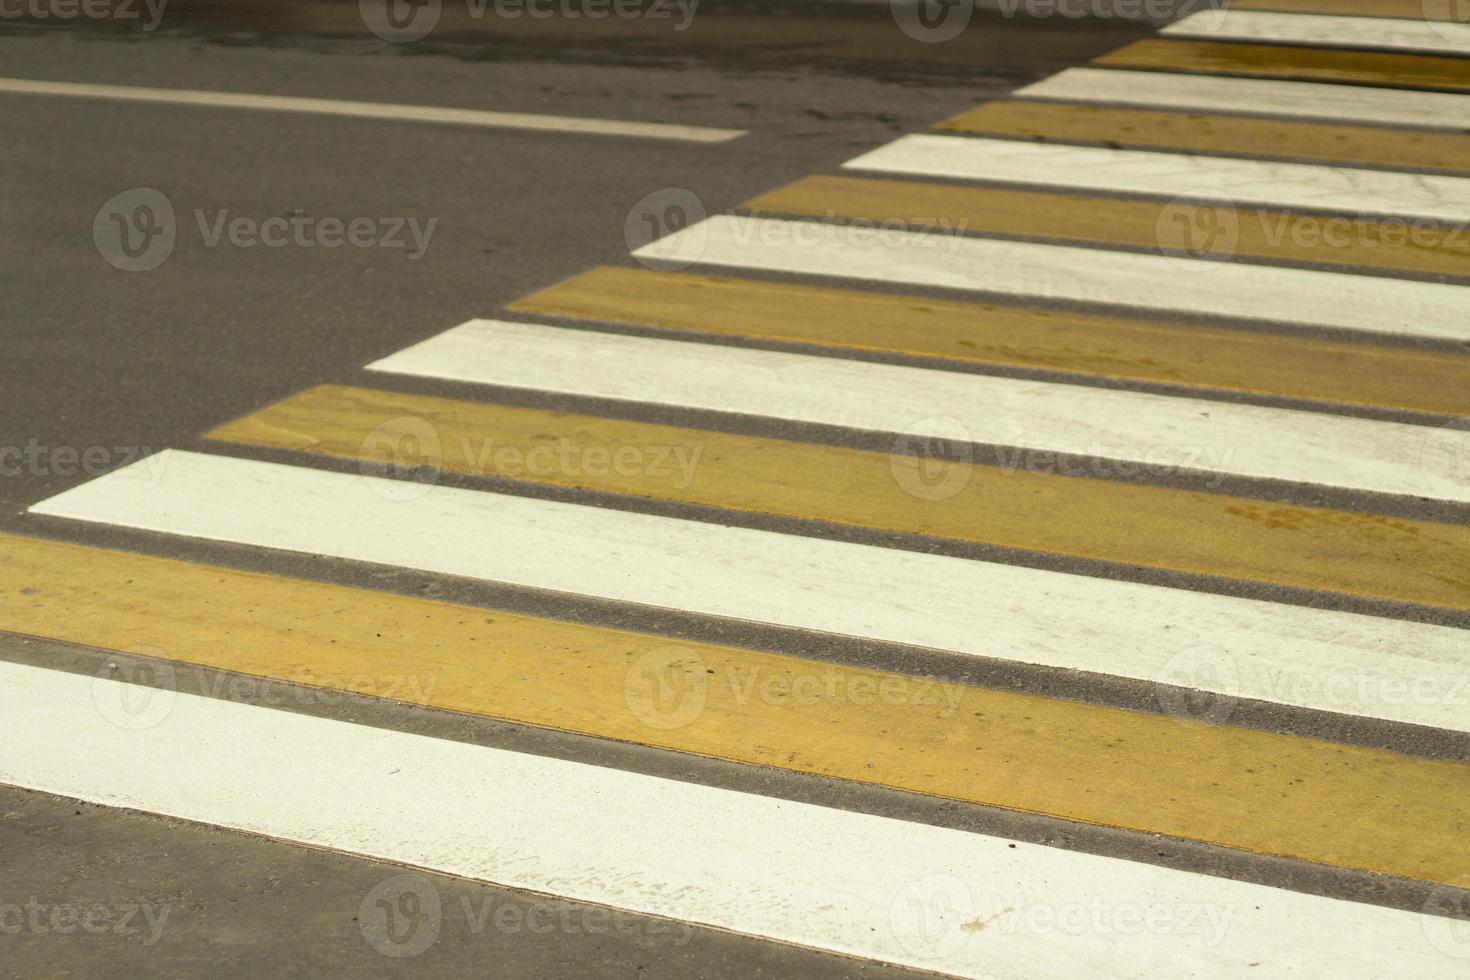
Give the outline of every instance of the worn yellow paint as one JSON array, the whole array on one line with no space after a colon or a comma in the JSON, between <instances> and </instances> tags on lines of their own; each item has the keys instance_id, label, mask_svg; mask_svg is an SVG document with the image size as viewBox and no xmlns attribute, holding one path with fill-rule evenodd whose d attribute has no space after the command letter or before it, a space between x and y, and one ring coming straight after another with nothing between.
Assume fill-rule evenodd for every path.
<instances>
[{"instance_id":1,"label":"worn yellow paint","mask_svg":"<svg viewBox=\"0 0 1470 980\"><path fill-rule=\"evenodd\" d=\"M940 130L1063 142L1103 144L1109 146L1251 157L1272 157L1345 166L1363 166L1470 173L1470 136L1432 131L1332 124L1223 114L1009 100L985 103L937 125Z\"/></svg>"},{"instance_id":2,"label":"worn yellow paint","mask_svg":"<svg viewBox=\"0 0 1470 980\"><path fill-rule=\"evenodd\" d=\"M975 364L1003 365L1286 396L1323 401L1470 416L1470 356L1352 342L1340 342L955 301L701 275L601 267L511 304L508 309L521 313L618 322L692 332L873 351Z\"/></svg>"},{"instance_id":3,"label":"worn yellow paint","mask_svg":"<svg viewBox=\"0 0 1470 980\"><path fill-rule=\"evenodd\" d=\"M1226 42L1148 39L1133 43L1096 59L1093 63L1104 67L1153 69L1298 80L1353 83L1366 85L1470 92L1470 59L1267 44L1258 45Z\"/></svg>"},{"instance_id":4,"label":"worn yellow paint","mask_svg":"<svg viewBox=\"0 0 1470 980\"><path fill-rule=\"evenodd\" d=\"M1229 8L1239 10L1362 17L1373 17L1418 20L1450 21L1456 0L1353 0L1230 0Z\"/></svg>"},{"instance_id":5,"label":"worn yellow paint","mask_svg":"<svg viewBox=\"0 0 1470 980\"><path fill-rule=\"evenodd\" d=\"M1268 209L1112 198L1081 193L1061 194L1012 189L835 176L816 176L802 179L747 202L746 207L767 212L924 226L941 219L943 226L973 234L1039 237L1091 244L1110 244L1191 257L1259 259L1375 270L1470 276L1470 234L1464 227L1353 216L1332 217Z\"/></svg>"},{"instance_id":6,"label":"worn yellow paint","mask_svg":"<svg viewBox=\"0 0 1470 980\"><path fill-rule=\"evenodd\" d=\"M1013 469L928 461L897 455L596 417L355 388L320 386L210 433L215 440L352 459L371 453L369 436L420 431L425 420L438 435L439 454L422 462L449 472L512 478L531 482L1107 560L1121 563L1470 610L1470 528ZM942 484L950 496L927 493L926 488Z\"/></svg>"},{"instance_id":7,"label":"worn yellow paint","mask_svg":"<svg viewBox=\"0 0 1470 980\"><path fill-rule=\"evenodd\" d=\"M1189 724L1150 714L958 685L771 654L547 620L470 607L6 535L0 537L0 629L318 687L344 689L459 712L936 796L1435 882L1449 882L1470 870L1470 767L1254 730Z\"/></svg>"}]
</instances>

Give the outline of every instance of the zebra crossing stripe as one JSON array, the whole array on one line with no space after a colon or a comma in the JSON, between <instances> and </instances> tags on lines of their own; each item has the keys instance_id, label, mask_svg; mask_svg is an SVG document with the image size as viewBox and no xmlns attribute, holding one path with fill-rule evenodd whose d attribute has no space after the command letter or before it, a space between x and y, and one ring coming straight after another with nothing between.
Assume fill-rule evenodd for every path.
<instances>
[{"instance_id":1,"label":"zebra crossing stripe","mask_svg":"<svg viewBox=\"0 0 1470 980\"><path fill-rule=\"evenodd\" d=\"M1012 99L986 103L937 124L937 130L1065 142L1269 159L1280 158L1350 167L1379 167L1402 170L1470 173L1470 136L1432 130L1388 132L1379 127L1200 112L1057 103Z\"/></svg>"},{"instance_id":2,"label":"zebra crossing stripe","mask_svg":"<svg viewBox=\"0 0 1470 980\"><path fill-rule=\"evenodd\" d=\"M717 927L819 949L967 977L1095 973L1099 963L1120 964L1119 978L1189 974L1235 978L1322 971L1344 976L1410 972L1427 980L1458 977L1463 969L1447 920L1137 863L639 774L177 693L154 725L120 728L97 705L146 702L158 692L113 680L0 663L0 711L7 720L6 752L0 754L0 781L110 806L141 810L585 902ZM1326 815L1357 825L1363 816L1346 812Z\"/></svg>"},{"instance_id":3,"label":"zebra crossing stripe","mask_svg":"<svg viewBox=\"0 0 1470 980\"><path fill-rule=\"evenodd\" d=\"M1303 45L1333 48L1356 48L1416 51L1455 55L1470 55L1470 25L1431 21L1422 17L1397 19L1375 17L1224 10L1198 13L1163 27L1160 33L1170 37L1186 37Z\"/></svg>"},{"instance_id":4,"label":"zebra crossing stripe","mask_svg":"<svg viewBox=\"0 0 1470 980\"><path fill-rule=\"evenodd\" d=\"M1051 462L1032 469L989 466L901 452L882 453L590 416L357 388L320 387L216 429L210 439L378 464L390 448L415 440L424 455L395 465L558 486L1105 560L1122 564L1470 610L1469 527L1307 507L1066 475Z\"/></svg>"},{"instance_id":5,"label":"zebra crossing stripe","mask_svg":"<svg viewBox=\"0 0 1470 980\"><path fill-rule=\"evenodd\" d=\"M511 313L658 328L701 336L811 345L825 352L868 352L934 359L938 364L1002 365L1074 373L1080 376L1116 378L1470 417L1470 356L1361 342L1337 342L1253 331L1216 329L1161 322L752 279L602 266L507 305ZM886 183L849 178L818 178L822 192ZM1009 202L1028 203L1035 195L1018 191L1015 198L1002 198L992 215L1003 213ZM1103 210L1109 228L1124 225L1128 211ZM790 199L776 191L781 206L798 207Z\"/></svg>"},{"instance_id":6,"label":"zebra crossing stripe","mask_svg":"<svg viewBox=\"0 0 1470 980\"><path fill-rule=\"evenodd\" d=\"M1407 91L1398 89L1215 75L1188 74L1181 71L1132 71L1074 67L1016 91L1017 97L1177 110L1232 113L1247 116L1286 117L1410 128L1416 132L1401 136L1412 143L1419 130L1447 130L1463 135L1465 118L1470 118L1470 96L1445 92ZM1382 138L1391 141L1402 135L1386 131Z\"/></svg>"},{"instance_id":7,"label":"zebra crossing stripe","mask_svg":"<svg viewBox=\"0 0 1470 980\"><path fill-rule=\"evenodd\" d=\"M894 284L985 293L1036 301L1067 301L1146 310L1176 316L1193 315L1458 341L1470 340L1470 291L1463 286L1192 258L913 231L897 236L817 222L720 215L651 243L634 253L641 261L682 268L696 263L789 275L805 274L884 285Z\"/></svg>"},{"instance_id":8,"label":"zebra crossing stripe","mask_svg":"<svg viewBox=\"0 0 1470 980\"><path fill-rule=\"evenodd\" d=\"M1330 83L1458 93L1470 92L1470 59L1367 51L1353 51L1266 44L1256 45L1227 42L1143 39L1093 60L1092 64L1109 68L1146 69L1219 75ZM1441 125L1463 130L1462 116L1457 124L1445 119Z\"/></svg>"},{"instance_id":9,"label":"zebra crossing stripe","mask_svg":"<svg viewBox=\"0 0 1470 980\"><path fill-rule=\"evenodd\" d=\"M1072 454L1161 470L1250 477L1470 503L1470 471L1459 452L1463 431L1276 408L833 358L639 337L514 322L482 320L470 322L370 365L372 371L756 416L885 434L954 438L966 443ZM617 373L604 370L609 362L621 365Z\"/></svg>"},{"instance_id":10,"label":"zebra crossing stripe","mask_svg":"<svg viewBox=\"0 0 1470 980\"><path fill-rule=\"evenodd\" d=\"M1470 178L1168 153L935 134L909 134L847 162L844 168L961 180L1038 185L1193 201L1215 201L1271 208L1313 209L1357 216L1361 215L1454 223L1446 236L1464 250L1470 216ZM1087 207L1084 198L1072 206Z\"/></svg>"},{"instance_id":11,"label":"zebra crossing stripe","mask_svg":"<svg viewBox=\"0 0 1470 980\"><path fill-rule=\"evenodd\" d=\"M400 567L697 614L1170 684L1173 677L1216 694L1458 730L1470 726L1463 702L1468 649L1461 629L924 553L358 474L334 472L169 450L151 468L136 464L66 492L30 509L36 514ZM429 431L408 421L421 446Z\"/></svg>"},{"instance_id":12,"label":"zebra crossing stripe","mask_svg":"<svg viewBox=\"0 0 1470 980\"><path fill-rule=\"evenodd\" d=\"M1235 10L1270 11L1312 14L1339 15L1444 21L1453 19L1458 0L1231 0L1229 8Z\"/></svg>"},{"instance_id":13,"label":"zebra crossing stripe","mask_svg":"<svg viewBox=\"0 0 1470 980\"><path fill-rule=\"evenodd\" d=\"M983 186L833 176L808 177L747 202L745 207L769 213L876 223L894 238L905 228L942 228L975 235L1022 236L1207 258L1259 260L1349 268L1364 272L1397 272L1470 277L1470 220L1456 224L1354 215L1331 215L1198 202L1178 197L1166 202ZM1049 183L1053 179L1082 183L1097 191L1147 186L1147 179L1116 179L1109 173L1026 172L1019 182ZM901 165L930 176L939 155L912 155ZM1223 187L1223 181L1195 182L1195 192L1207 197L1207 187ZM1010 171L997 169L992 179L1010 180ZM882 160L895 158L874 156L875 169L885 169ZM1325 192L1319 184L1310 196Z\"/></svg>"}]
</instances>

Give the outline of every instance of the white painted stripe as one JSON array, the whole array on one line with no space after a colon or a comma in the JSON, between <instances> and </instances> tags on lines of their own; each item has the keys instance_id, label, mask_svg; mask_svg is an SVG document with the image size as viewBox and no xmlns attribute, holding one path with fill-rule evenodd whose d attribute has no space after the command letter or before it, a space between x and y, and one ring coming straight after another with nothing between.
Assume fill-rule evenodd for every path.
<instances>
[{"instance_id":1,"label":"white painted stripe","mask_svg":"<svg viewBox=\"0 0 1470 980\"><path fill-rule=\"evenodd\" d=\"M1463 131L1470 116L1470 96L1450 93L1399 90L1364 86L1144 71L1074 68L1018 90L1019 96L1069 101L1333 120L1356 124L1372 124ZM1385 133L1385 139L1395 138L1395 134Z\"/></svg>"},{"instance_id":2,"label":"white painted stripe","mask_svg":"<svg viewBox=\"0 0 1470 980\"><path fill-rule=\"evenodd\" d=\"M896 240L838 224L719 215L636 250L636 257L682 264L701 263L731 267L1124 306L1161 311L1456 340L1470 340L1470 287L1457 285L1070 246L1007 241L947 234L906 233Z\"/></svg>"},{"instance_id":3,"label":"white painted stripe","mask_svg":"<svg viewBox=\"0 0 1470 980\"><path fill-rule=\"evenodd\" d=\"M1470 634L1458 629L985 562L455 488L425 485L172 450L81 486L31 508L32 513L422 570L643 605L1212 690L1219 694L1470 731L1470 693L1461 689L1470 664Z\"/></svg>"},{"instance_id":4,"label":"white painted stripe","mask_svg":"<svg viewBox=\"0 0 1470 980\"><path fill-rule=\"evenodd\" d=\"M944 371L836 358L637 337L503 321L475 320L367 366L369 370L776 418L895 434L918 430L935 437L963 435L964 441L1178 468L1470 503L1470 474L1456 454L1431 451L1445 430L1423 426L1175 396Z\"/></svg>"},{"instance_id":5,"label":"white painted stripe","mask_svg":"<svg viewBox=\"0 0 1470 980\"><path fill-rule=\"evenodd\" d=\"M0 716L6 720L0 782L106 805L136 809L561 897L960 976L1254 977L1291 975L1457 977L1464 964L1452 957L1448 920L1115 859L561 760L415 735L21 665L0 662ZM994 917L982 934L971 923Z\"/></svg>"},{"instance_id":6,"label":"white painted stripe","mask_svg":"<svg viewBox=\"0 0 1470 980\"><path fill-rule=\"evenodd\" d=\"M1410 50L1450 54L1470 54L1470 25L1446 21L1432 23L1422 20L1230 10L1218 10L1196 13L1162 29L1164 35L1207 39L1269 42L1294 45L1395 50Z\"/></svg>"},{"instance_id":7,"label":"white painted stripe","mask_svg":"<svg viewBox=\"0 0 1470 980\"><path fill-rule=\"evenodd\" d=\"M704 143L729 141L745 134L743 130L724 129L579 117L476 110L468 109L193 90L56 82L0 77L0 93L75 97L218 108L262 110L330 115L370 119L631 137Z\"/></svg>"},{"instance_id":8,"label":"white painted stripe","mask_svg":"<svg viewBox=\"0 0 1470 980\"><path fill-rule=\"evenodd\" d=\"M1359 215L1395 216L1470 223L1470 178L1413 174L1329 166L1224 158L1198 155L931 134L911 134L845 163L849 169L993 182L1075 188L1270 207L1317 209Z\"/></svg>"}]
</instances>

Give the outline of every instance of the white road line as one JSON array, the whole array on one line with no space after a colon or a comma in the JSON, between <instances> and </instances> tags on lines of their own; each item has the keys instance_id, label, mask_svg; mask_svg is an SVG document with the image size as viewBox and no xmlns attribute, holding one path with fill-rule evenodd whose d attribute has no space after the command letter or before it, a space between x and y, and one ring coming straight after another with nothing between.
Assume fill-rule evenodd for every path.
<instances>
[{"instance_id":1,"label":"white road line","mask_svg":"<svg viewBox=\"0 0 1470 980\"><path fill-rule=\"evenodd\" d=\"M1470 116L1470 96L1450 93L1400 90L1362 86L1145 71L1074 68L1016 91L1015 95L1068 101L1318 119L1355 124L1372 124L1463 131ZM1385 139L1399 138L1394 133L1385 133Z\"/></svg>"},{"instance_id":2,"label":"white road line","mask_svg":"<svg viewBox=\"0 0 1470 980\"><path fill-rule=\"evenodd\" d=\"M1116 305L1166 312L1206 315L1442 339L1470 340L1470 287L1457 285L1090 248L997 240L948 234L906 233L896 240L838 224L719 215L636 250L639 258L942 288Z\"/></svg>"},{"instance_id":3,"label":"white road line","mask_svg":"<svg viewBox=\"0 0 1470 980\"><path fill-rule=\"evenodd\" d=\"M1189 154L1062 145L1026 141L913 133L843 164L849 169L982 181L1077 188L1272 207L1317 209L1359 215L1393 216L1470 223L1470 178L1413 174L1329 166L1224 158Z\"/></svg>"},{"instance_id":4,"label":"white road line","mask_svg":"<svg viewBox=\"0 0 1470 980\"><path fill-rule=\"evenodd\" d=\"M984 562L455 488L431 486L226 457L172 451L87 483L31 508L43 515L369 562L683 611L1211 690L1221 694L1458 730L1470 730L1470 693L1461 689L1470 664L1470 634L1459 629Z\"/></svg>"},{"instance_id":5,"label":"white road line","mask_svg":"<svg viewBox=\"0 0 1470 980\"><path fill-rule=\"evenodd\" d=\"M968 977L1101 976L1113 978L1302 976L1455 978L1464 966L1452 956L1453 921L977 834L639 774L20 665L0 662L0 716L6 720L0 782L107 805L141 810L537 892L825 950ZM394 938L399 949L435 931ZM432 878L403 885L433 891ZM402 872L385 866L384 882Z\"/></svg>"},{"instance_id":6,"label":"white road line","mask_svg":"<svg viewBox=\"0 0 1470 980\"><path fill-rule=\"evenodd\" d=\"M1196 13L1162 29L1164 35L1219 40L1257 41L1293 45L1418 51L1451 54L1470 54L1470 25L1447 22L1428 23L1424 20L1229 10Z\"/></svg>"},{"instance_id":7,"label":"white road line","mask_svg":"<svg viewBox=\"0 0 1470 980\"><path fill-rule=\"evenodd\" d=\"M628 137L706 143L725 142L743 135L747 131L605 119L463 109L455 108L162 88L56 82L0 77L0 93L89 98L165 104L319 114L370 119Z\"/></svg>"},{"instance_id":8,"label":"white road line","mask_svg":"<svg viewBox=\"0 0 1470 980\"><path fill-rule=\"evenodd\" d=\"M1445 431L1431 427L1175 396L971 374L836 358L637 337L503 321L475 320L367 366L371 370L809 422L898 435L918 428L934 438L964 432L968 442L1074 454L1110 460L1470 503L1470 476L1456 454L1433 451Z\"/></svg>"}]
</instances>

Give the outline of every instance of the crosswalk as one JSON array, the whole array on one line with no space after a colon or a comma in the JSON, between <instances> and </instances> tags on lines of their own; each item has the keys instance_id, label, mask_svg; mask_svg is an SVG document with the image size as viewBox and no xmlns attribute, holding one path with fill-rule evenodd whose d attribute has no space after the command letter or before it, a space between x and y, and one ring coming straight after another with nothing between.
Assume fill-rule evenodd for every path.
<instances>
[{"instance_id":1,"label":"crosswalk","mask_svg":"<svg viewBox=\"0 0 1470 980\"><path fill-rule=\"evenodd\" d=\"M73 487L29 508L37 533L0 535L0 630L194 668L646 748L661 753L1045 820L1131 842L1133 858L732 787L249 704L105 669L96 676L0 661L1 782L867 960L964 977L1465 976L1470 959L1470 186L1470 27L1398 0L1243 0L950 119L637 247L623 264L589 270L207 432L200 440ZM191 561L61 540L54 530L91 527L198 546ZM312 562L418 574L420 594L341 583ZM455 583L582 602L574 615L466 599ZM262 555L294 555L293 570L253 571Z\"/></svg>"},{"instance_id":2,"label":"crosswalk","mask_svg":"<svg viewBox=\"0 0 1470 980\"><path fill-rule=\"evenodd\" d=\"M1315 81L1282 81L1268 72L1255 72L1245 65L1237 75L1192 73L1191 69L1215 68L1212 61L1167 57L1156 63L1143 59L1118 60L1104 68L1072 68L1016 91L1017 96L1063 101L1219 113L1241 113L1314 120L1329 120L1355 125L1372 124L1462 133L1470 98L1452 86L1440 91L1434 77L1421 79L1422 89L1393 87L1409 80L1384 72L1367 77L1330 78L1330 82L1352 83L1352 87ZM1309 155L1323 152L1318 143L1303 151ZM1134 71L1113 69L1151 69Z\"/></svg>"}]
</instances>

